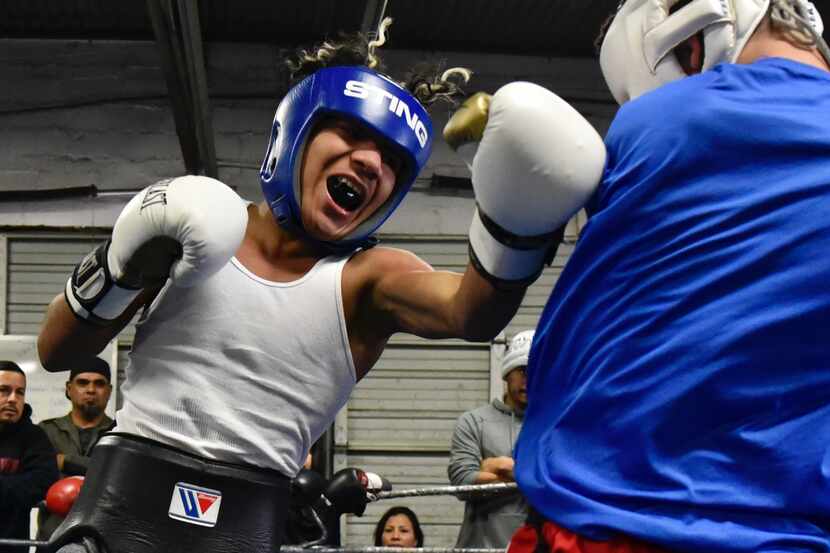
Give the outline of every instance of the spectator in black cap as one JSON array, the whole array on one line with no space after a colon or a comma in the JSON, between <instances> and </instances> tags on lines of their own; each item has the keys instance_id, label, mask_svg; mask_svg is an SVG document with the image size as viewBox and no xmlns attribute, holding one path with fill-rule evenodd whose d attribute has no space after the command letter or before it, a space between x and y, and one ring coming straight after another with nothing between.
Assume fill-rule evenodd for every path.
<instances>
[{"instance_id":1,"label":"spectator in black cap","mask_svg":"<svg viewBox=\"0 0 830 553\"><path fill-rule=\"evenodd\" d=\"M72 407L70 412L62 417L44 420L40 424L57 452L57 464L62 476L85 475L89 462L92 449L104 432L114 428L114 421L104 413L112 391L110 368L109 363L99 358L95 357L72 368L66 386L66 397L71 401ZM47 539L63 518L40 511L38 539Z\"/></svg>"}]
</instances>

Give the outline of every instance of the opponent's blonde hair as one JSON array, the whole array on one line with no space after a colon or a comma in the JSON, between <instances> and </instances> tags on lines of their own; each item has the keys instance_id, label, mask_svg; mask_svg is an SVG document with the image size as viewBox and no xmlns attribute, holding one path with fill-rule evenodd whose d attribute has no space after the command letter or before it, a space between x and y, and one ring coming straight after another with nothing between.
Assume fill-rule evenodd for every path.
<instances>
[{"instance_id":1,"label":"opponent's blonde hair","mask_svg":"<svg viewBox=\"0 0 830 553\"><path fill-rule=\"evenodd\" d=\"M805 8L804 2L797 0L770 0L765 17L769 18L772 27L782 33L797 46L804 48L817 48L830 65L830 48L822 36L818 34L804 12ZM617 14L625 3L625 0L620 0L615 11L608 16L601 25L599 33L594 42L595 52L599 54L606 34ZM692 2L692 0L680 0L670 7L672 13Z\"/></svg>"},{"instance_id":2,"label":"opponent's blonde hair","mask_svg":"<svg viewBox=\"0 0 830 553\"><path fill-rule=\"evenodd\" d=\"M804 48L817 48L830 65L830 48L821 35L819 35L802 12L801 5L793 0L771 0L768 14L773 27L784 32L795 45Z\"/></svg>"}]
</instances>

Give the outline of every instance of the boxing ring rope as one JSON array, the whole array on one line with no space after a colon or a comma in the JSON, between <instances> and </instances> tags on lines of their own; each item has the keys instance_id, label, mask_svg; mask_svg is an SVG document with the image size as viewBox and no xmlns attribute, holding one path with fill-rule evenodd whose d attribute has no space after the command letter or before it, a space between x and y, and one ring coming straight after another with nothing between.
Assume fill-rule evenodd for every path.
<instances>
[{"instance_id":1,"label":"boxing ring rope","mask_svg":"<svg viewBox=\"0 0 830 553\"><path fill-rule=\"evenodd\" d=\"M504 548L500 549L472 548L444 547L315 547L307 548L296 545L283 545L280 549L280 553L392 553L504 553Z\"/></svg>"},{"instance_id":2,"label":"boxing ring rope","mask_svg":"<svg viewBox=\"0 0 830 553\"><path fill-rule=\"evenodd\" d=\"M281 547L281 553L356 553L504 553L505 548L475 548L429 547L413 548L369 546L357 547L330 547L317 545L319 540L299 545L285 546ZM516 483L497 483L493 484L449 486L442 486L384 491L366 494L370 502L396 498L419 497L446 495L456 496L463 495L494 495L513 492L518 489ZM321 529L325 532L324 526L320 523Z\"/></svg>"},{"instance_id":3,"label":"boxing ring rope","mask_svg":"<svg viewBox=\"0 0 830 553\"><path fill-rule=\"evenodd\" d=\"M31 540L13 539L0 539L0 546L16 546L21 548L20 551L25 551L24 547L38 547L45 546L50 542L46 541Z\"/></svg>"},{"instance_id":4,"label":"boxing ring rope","mask_svg":"<svg viewBox=\"0 0 830 553\"><path fill-rule=\"evenodd\" d=\"M504 553L504 549L478 548L431 547L423 548L380 547L374 546L352 547L329 547L321 544L327 539L327 532L325 526L312 510L315 519L322 533L322 537L316 540L297 545L285 546L281 547L281 553L330 553ZM446 495L456 496L461 495L493 495L512 492L517 490L517 485L513 483L495 483L495 484L444 486L383 491L373 493L367 492L367 499L371 502L395 498L418 497Z\"/></svg>"},{"instance_id":5,"label":"boxing ring rope","mask_svg":"<svg viewBox=\"0 0 830 553\"><path fill-rule=\"evenodd\" d=\"M429 547L414 548L369 546L357 547L331 547L318 545L314 542L310 542L304 545L286 545L281 547L281 553L429 553L504 553L505 548L475 548ZM385 491L374 493L366 493L370 502L396 498L436 496L443 495L494 495L516 491L518 486L514 483L497 483L493 484L451 486L443 486ZM49 541L10 539L0 539L0 546L16 546L21 548L28 547L40 547L48 545ZM320 526L324 529L324 525L317 518Z\"/></svg>"},{"instance_id":6,"label":"boxing ring rope","mask_svg":"<svg viewBox=\"0 0 830 553\"><path fill-rule=\"evenodd\" d=\"M516 483L496 483L492 484L469 485L451 486L443 486L424 488L416 488L405 490L382 491L375 494L370 494L370 499L377 501L385 499L445 495L465 495L469 494L482 495L508 493L518 489Z\"/></svg>"}]
</instances>

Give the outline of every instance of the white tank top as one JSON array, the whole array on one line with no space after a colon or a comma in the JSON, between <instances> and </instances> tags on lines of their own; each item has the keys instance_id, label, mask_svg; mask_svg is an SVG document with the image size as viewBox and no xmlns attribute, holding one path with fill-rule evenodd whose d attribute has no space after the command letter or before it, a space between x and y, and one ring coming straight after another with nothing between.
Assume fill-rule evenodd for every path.
<instances>
[{"instance_id":1,"label":"white tank top","mask_svg":"<svg viewBox=\"0 0 830 553\"><path fill-rule=\"evenodd\" d=\"M254 465L274 469L292 477L298 472L311 445L327 428L347 400L355 382L355 370L348 339L341 293L341 274L348 257L321 259L304 277L289 283L270 282L253 274L234 258L208 281L191 288L166 287L152 305L148 316L139 322L122 392L123 407L117 414L117 430L149 438L209 459Z\"/></svg>"}]
</instances>

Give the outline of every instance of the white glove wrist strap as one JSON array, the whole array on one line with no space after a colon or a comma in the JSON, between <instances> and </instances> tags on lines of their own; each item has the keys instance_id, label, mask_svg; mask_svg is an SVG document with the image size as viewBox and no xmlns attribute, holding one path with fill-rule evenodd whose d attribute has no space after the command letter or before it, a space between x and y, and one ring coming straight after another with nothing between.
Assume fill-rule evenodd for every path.
<instances>
[{"instance_id":1,"label":"white glove wrist strap","mask_svg":"<svg viewBox=\"0 0 830 553\"><path fill-rule=\"evenodd\" d=\"M76 316L84 320L99 324L108 324L122 314L142 290L119 286L112 278L106 262L109 242L99 246L83 259L68 280L65 289L65 298L70 308Z\"/></svg>"},{"instance_id":2,"label":"white glove wrist strap","mask_svg":"<svg viewBox=\"0 0 830 553\"><path fill-rule=\"evenodd\" d=\"M499 287L526 287L538 278L546 261L553 237L548 242L528 248L518 248L509 246L497 239L491 231L493 224L485 225L479 210L477 209L473 218L469 234L470 241L471 259L476 267L484 276L492 281Z\"/></svg>"}]
</instances>

